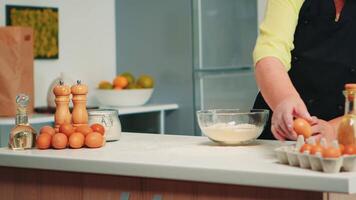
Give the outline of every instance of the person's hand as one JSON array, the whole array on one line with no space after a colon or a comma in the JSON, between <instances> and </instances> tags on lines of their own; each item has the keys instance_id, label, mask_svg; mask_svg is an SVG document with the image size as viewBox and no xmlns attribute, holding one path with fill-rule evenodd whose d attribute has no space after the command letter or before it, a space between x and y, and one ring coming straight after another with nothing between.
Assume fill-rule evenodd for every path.
<instances>
[{"instance_id":1,"label":"person's hand","mask_svg":"<svg viewBox=\"0 0 356 200\"><path fill-rule=\"evenodd\" d=\"M291 96L291 97L286 98L279 103L276 107L273 112L271 124L271 130L275 138L279 140L297 140L297 134L293 130L293 118L298 117L302 118L308 121L309 123L314 124L316 119L312 118L309 113L304 103L300 97Z\"/></svg>"},{"instance_id":2,"label":"person's hand","mask_svg":"<svg viewBox=\"0 0 356 200\"><path fill-rule=\"evenodd\" d=\"M314 138L318 141L322 138L324 138L329 142L330 142L336 139L337 136L336 131L332 125L328 122L324 120L320 119L316 119L316 123L312 124L312 130L313 134L312 134Z\"/></svg>"}]
</instances>

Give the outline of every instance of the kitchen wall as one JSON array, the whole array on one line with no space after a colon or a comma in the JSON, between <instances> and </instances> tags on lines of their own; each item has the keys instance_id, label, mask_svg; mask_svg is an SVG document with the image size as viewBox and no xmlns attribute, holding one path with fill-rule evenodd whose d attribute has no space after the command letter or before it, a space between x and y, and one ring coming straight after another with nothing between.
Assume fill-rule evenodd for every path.
<instances>
[{"instance_id":1,"label":"kitchen wall","mask_svg":"<svg viewBox=\"0 0 356 200\"><path fill-rule=\"evenodd\" d=\"M151 74L156 80L155 90L150 103L177 103L179 107L178 111L169 112L166 116L166 132L172 134L194 134L194 129L193 82L192 67L193 63L192 52L192 15L191 0L116 0L117 22L117 69L118 73L129 71L137 76L143 73ZM135 122L131 131L142 130L137 126L144 126L146 132L155 132L154 126L147 131L147 127L158 124L151 119L155 117L151 115L144 116L127 116L128 119L122 117L123 122L128 121Z\"/></svg>"},{"instance_id":2,"label":"kitchen wall","mask_svg":"<svg viewBox=\"0 0 356 200\"><path fill-rule=\"evenodd\" d=\"M157 79L154 93L150 103L177 103L180 107L177 111L171 112L166 115L166 129L168 134L187 134L189 135L198 134L194 129L196 124L194 106L195 99L194 90L193 65L194 65L193 40L193 11L192 7L195 0L118 0L116 3L116 20L117 36L117 69L118 73L129 71L137 75L144 73L150 74ZM154 126L156 122L152 120L153 114L145 116L127 116L121 118L125 125L129 124L134 128L130 131L138 131L142 130L139 126L149 127L149 132L155 132ZM250 70L248 76L243 75L238 85L245 91L252 87L251 98L257 91L253 78L253 74ZM263 16L265 0L257 0L259 16ZM244 95L248 92L240 92L240 98L233 97L235 100L246 99ZM243 58L250 61L249 56ZM246 104L252 104L250 99ZM244 77L248 77L248 81L245 81ZM245 88L242 84L249 84ZM247 51L246 55L251 55ZM255 20L261 20L261 17ZM234 83L238 81L233 80Z\"/></svg>"},{"instance_id":3,"label":"kitchen wall","mask_svg":"<svg viewBox=\"0 0 356 200\"><path fill-rule=\"evenodd\" d=\"M115 0L58 0L0 0L0 26L5 26L5 5L9 4L14 5L43 6L58 7L59 11L59 59L55 60L35 60L35 106L43 106L47 105L46 101L47 91L50 84L59 74L60 72L64 72L74 79L80 79L84 82L89 85L89 104L92 105L96 103L93 90L100 80L111 80L116 73L116 46L115 42L116 38L115 29Z\"/></svg>"}]
</instances>

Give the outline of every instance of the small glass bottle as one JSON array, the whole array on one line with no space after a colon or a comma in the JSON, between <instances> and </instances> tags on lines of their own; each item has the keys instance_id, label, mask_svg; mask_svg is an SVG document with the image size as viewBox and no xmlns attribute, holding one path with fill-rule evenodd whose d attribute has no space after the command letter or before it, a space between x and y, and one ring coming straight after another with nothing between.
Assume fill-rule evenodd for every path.
<instances>
[{"instance_id":1,"label":"small glass bottle","mask_svg":"<svg viewBox=\"0 0 356 200\"><path fill-rule=\"evenodd\" d=\"M21 150L33 148L35 146L36 132L30 125L28 122L27 107L29 102L29 98L27 95L23 94L19 94L16 98L17 107L17 111L15 121L15 126L10 132L9 147L14 150Z\"/></svg>"},{"instance_id":2,"label":"small glass bottle","mask_svg":"<svg viewBox=\"0 0 356 200\"><path fill-rule=\"evenodd\" d=\"M356 145L356 105L355 107L356 99L356 84L346 84L344 93L345 97L345 113L341 120L340 124L338 128L338 140L340 144L347 145Z\"/></svg>"}]
</instances>

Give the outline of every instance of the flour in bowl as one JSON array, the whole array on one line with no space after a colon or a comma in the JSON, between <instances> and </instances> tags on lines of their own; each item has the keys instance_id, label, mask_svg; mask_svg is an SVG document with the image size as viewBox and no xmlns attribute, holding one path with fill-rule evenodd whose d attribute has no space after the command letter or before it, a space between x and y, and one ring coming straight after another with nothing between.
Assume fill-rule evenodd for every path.
<instances>
[{"instance_id":1,"label":"flour in bowl","mask_svg":"<svg viewBox=\"0 0 356 200\"><path fill-rule=\"evenodd\" d=\"M261 127L251 124L240 124L236 125L233 121L228 123L218 123L211 126L206 127L202 129L203 133L213 140L219 142L229 143L233 143L247 141L254 139L255 139L259 136L261 132L263 127Z\"/></svg>"}]
</instances>

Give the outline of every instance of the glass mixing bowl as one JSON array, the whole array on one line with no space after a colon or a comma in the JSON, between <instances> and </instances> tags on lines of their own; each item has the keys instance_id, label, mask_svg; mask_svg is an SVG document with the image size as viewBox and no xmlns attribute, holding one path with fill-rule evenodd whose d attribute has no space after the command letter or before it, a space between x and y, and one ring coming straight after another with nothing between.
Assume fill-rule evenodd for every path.
<instances>
[{"instance_id":1,"label":"glass mixing bowl","mask_svg":"<svg viewBox=\"0 0 356 200\"><path fill-rule=\"evenodd\" d=\"M205 135L211 140L217 143L224 145L236 145L247 144L252 142L256 140L261 134L267 121L269 114L269 110L257 109L248 110L232 109L215 109L211 110L205 110L197 111L198 124L204 135Z\"/></svg>"}]
</instances>

